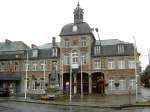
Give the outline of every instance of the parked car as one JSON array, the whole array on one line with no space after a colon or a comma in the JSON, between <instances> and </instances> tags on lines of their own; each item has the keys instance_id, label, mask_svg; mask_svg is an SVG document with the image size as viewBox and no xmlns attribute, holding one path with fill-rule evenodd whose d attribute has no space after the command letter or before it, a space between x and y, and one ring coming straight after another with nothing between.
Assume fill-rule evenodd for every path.
<instances>
[{"instance_id":1,"label":"parked car","mask_svg":"<svg viewBox=\"0 0 150 112\"><path fill-rule=\"evenodd\" d=\"M1 88L0 89L0 96L10 96L10 92L9 89Z\"/></svg>"}]
</instances>

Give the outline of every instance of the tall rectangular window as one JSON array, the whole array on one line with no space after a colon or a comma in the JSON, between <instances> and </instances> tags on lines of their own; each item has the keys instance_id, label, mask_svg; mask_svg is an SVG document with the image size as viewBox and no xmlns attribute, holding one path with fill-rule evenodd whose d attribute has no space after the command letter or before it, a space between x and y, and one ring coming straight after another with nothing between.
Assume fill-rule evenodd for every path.
<instances>
[{"instance_id":1,"label":"tall rectangular window","mask_svg":"<svg viewBox=\"0 0 150 112\"><path fill-rule=\"evenodd\" d=\"M65 65L69 64L69 54L64 54L64 63Z\"/></svg>"},{"instance_id":2,"label":"tall rectangular window","mask_svg":"<svg viewBox=\"0 0 150 112\"><path fill-rule=\"evenodd\" d=\"M131 87L131 89L135 89L136 87L136 83L135 79L130 79L129 82L129 87Z\"/></svg>"},{"instance_id":3,"label":"tall rectangular window","mask_svg":"<svg viewBox=\"0 0 150 112\"><path fill-rule=\"evenodd\" d=\"M78 63L78 54L75 50L73 53L72 51L72 63Z\"/></svg>"},{"instance_id":4,"label":"tall rectangular window","mask_svg":"<svg viewBox=\"0 0 150 112\"><path fill-rule=\"evenodd\" d=\"M81 45L82 47L86 47L86 38L83 38L82 36L81 41Z\"/></svg>"},{"instance_id":5,"label":"tall rectangular window","mask_svg":"<svg viewBox=\"0 0 150 112\"><path fill-rule=\"evenodd\" d=\"M123 60L119 60L118 63L118 69L125 69L125 61Z\"/></svg>"},{"instance_id":6,"label":"tall rectangular window","mask_svg":"<svg viewBox=\"0 0 150 112\"><path fill-rule=\"evenodd\" d=\"M65 40L65 47L70 47L70 43L69 40Z\"/></svg>"},{"instance_id":7,"label":"tall rectangular window","mask_svg":"<svg viewBox=\"0 0 150 112\"><path fill-rule=\"evenodd\" d=\"M37 64L35 63L33 63L33 71L37 71Z\"/></svg>"},{"instance_id":8,"label":"tall rectangular window","mask_svg":"<svg viewBox=\"0 0 150 112\"><path fill-rule=\"evenodd\" d=\"M44 79L42 78L40 78L40 88L41 90L44 89Z\"/></svg>"},{"instance_id":9,"label":"tall rectangular window","mask_svg":"<svg viewBox=\"0 0 150 112\"><path fill-rule=\"evenodd\" d=\"M115 63L112 59L112 61L108 61L108 69L115 69Z\"/></svg>"},{"instance_id":10,"label":"tall rectangular window","mask_svg":"<svg viewBox=\"0 0 150 112\"><path fill-rule=\"evenodd\" d=\"M115 80L111 79L109 79L108 82L108 89L111 90L115 90Z\"/></svg>"},{"instance_id":11,"label":"tall rectangular window","mask_svg":"<svg viewBox=\"0 0 150 112\"><path fill-rule=\"evenodd\" d=\"M94 69L100 69L101 68L101 64L100 60L94 60Z\"/></svg>"},{"instance_id":12,"label":"tall rectangular window","mask_svg":"<svg viewBox=\"0 0 150 112\"><path fill-rule=\"evenodd\" d=\"M130 69L134 69L135 67L135 61L133 60L129 60L128 63L128 68Z\"/></svg>"},{"instance_id":13,"label":"tall rectangular window","mask_svg":"<svg viewBox=\"0 0 150 112\"><path fill-rule=\"evenodd\" d=\"M42 63L41 66L41 70L43 70L44 72L45 68L45 63Z\"/></svg>"},{"instance_id":14,"label":"tall rectangular window","mask_svg":"<svg viewBox=\"0 0 150 112\"><path fill-rule=\"evenodd\" d=\"M86 53L82 53L81 56L82 64L86 64Z\"/></svg>"},{"instance_id":15,"label":"tall rectangular window","mask_svg":"<svg viewBox=\"0 0 150 112\"><path fill-rule=\"evenodd\" d=\"M119 89L121 90L125 90L126 88L126 81L122 79L123 80L119 80Z\"/></svg>"}]
</instances>

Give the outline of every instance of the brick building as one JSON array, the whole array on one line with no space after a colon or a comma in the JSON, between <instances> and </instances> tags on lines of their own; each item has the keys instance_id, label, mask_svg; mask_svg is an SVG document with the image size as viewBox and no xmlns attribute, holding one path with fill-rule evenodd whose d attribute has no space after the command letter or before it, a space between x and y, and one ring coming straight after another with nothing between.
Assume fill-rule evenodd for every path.
<instances>
[{"instance_id":1,"label":"brick building","mask_svg":"<svg viewBox=\"0 0 150 112\"><path fill-rule=\"evenodd\" d=\"M27 93L36 94L42 94L46 88L50 85L51 81L51 74L55 68L55 74L58 80L58 83L61 89L62 87L64 94L68 89L67 84L70 84L70 75L72 82L72 93L77 94L81 92L81 73L83 77L83 94L102 93L110 94L113 93L127 93L129 86L135 91L135 65L140 73L140 65L139 61L135 63L135 54L137 58L139 55L137 52L135 53L134 46L132 43L126 42L116 39L100 40L96 40L93 31L87 23L83 21L84 13L82 8L78 4L73 13L74 15L74 22L64 25L61 30L60 35L61 40L56 44L54 36L52 43L48 43L41 46L34 46L30 48L22 42L12 42L8 40L4 43L0 43L0 87L5 87L6 85L10 88L17 93L24 93L25 87L26 73L27 75Z\"/></svg>"}]
</instances>

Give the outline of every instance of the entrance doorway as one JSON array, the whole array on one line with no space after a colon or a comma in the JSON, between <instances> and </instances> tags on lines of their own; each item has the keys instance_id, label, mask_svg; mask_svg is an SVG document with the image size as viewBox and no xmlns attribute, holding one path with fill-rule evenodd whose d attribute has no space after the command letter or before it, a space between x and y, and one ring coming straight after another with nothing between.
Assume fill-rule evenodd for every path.
<instances>
[{"instance_id":1,"label":"entrance doorway","mask_svg":"<svg viewBox=\"0 0 150 112\"><path fill-rule=\"evenodd\" d=\"M96 72L92 74L92 93L105 94L105 80L104 73L100 72Z\"/></svg>"},{"instance_id":2,"label":"entrance doorway","mask_svg":"<svg viewBox=\"0 0 150 112\"><path fill-rule=\"evenodd\" d=\"M83 79L83 92L84 94L88 94L89 92L89 81L88 74L86 73L82 73ZM77 74L77 93L80 93L81 95L81 73Z\"/></svg>"}]
</instances>

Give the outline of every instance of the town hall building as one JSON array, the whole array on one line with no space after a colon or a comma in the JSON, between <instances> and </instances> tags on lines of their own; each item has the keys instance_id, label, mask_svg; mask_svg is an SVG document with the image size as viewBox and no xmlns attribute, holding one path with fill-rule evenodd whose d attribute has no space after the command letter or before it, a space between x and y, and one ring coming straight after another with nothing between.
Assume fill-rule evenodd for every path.
<instances>
[{"instance_id":1,"label":"town hall building","mask_svg":"<svg viewBox=\"0 0 150 112\"><path fill-rule=\"evenodd\" d=\"M26 74L27 76L27 93L32 94L43 94L46 89L51 83L51 76L55 73L59 86L65 95L71 90L67 86L71 84L72 90L72 94L80 94L82 90L84 94L119 94L127 94L129 87L135 92L136 81L135 80L135 68L137 68L137 72L140 72L139 54L135 49L133 43L125 42L118 39L98 40L97 41L93 33L93 29L84 21L84 14L83 10L78 3L77 7L75 8L73 13L74 19L73 23L70 23L63 26L59 34L60 38L60 42L56 42L56 38L53 36L52 42L39 46L32 46L32 48L29 47L22 42L15 42L7 40L3 43L0 43L0 87L7 87L11 88L14 93L25 93ZM82 80L83 87L81 91L81 78ZM12 46L16 46L11 50Z\"/></svg>"}]
</instances>

